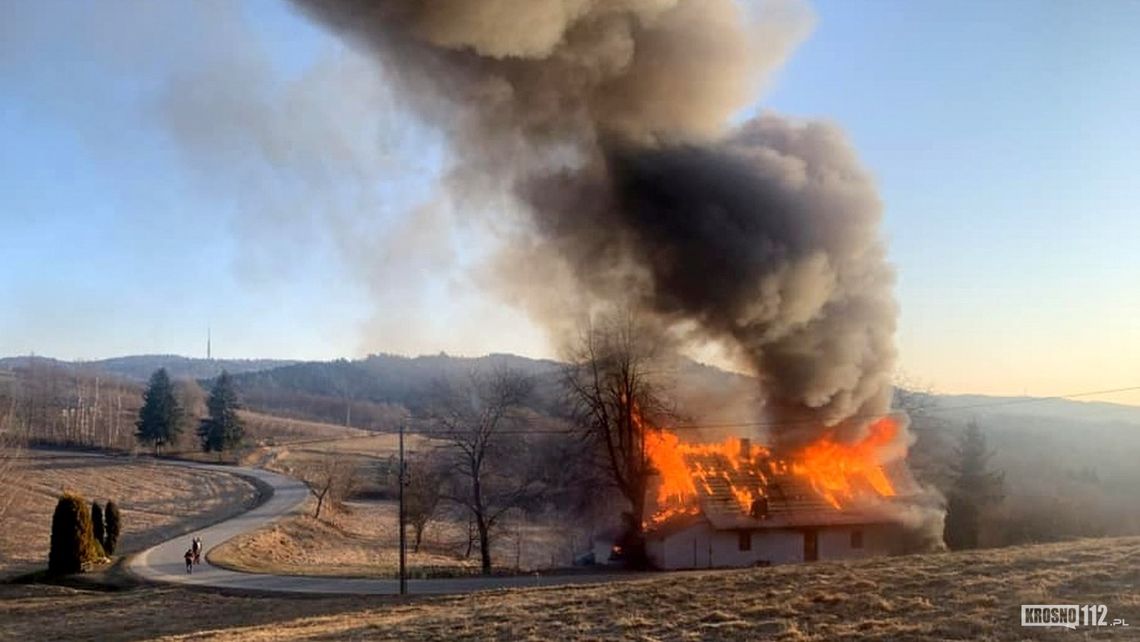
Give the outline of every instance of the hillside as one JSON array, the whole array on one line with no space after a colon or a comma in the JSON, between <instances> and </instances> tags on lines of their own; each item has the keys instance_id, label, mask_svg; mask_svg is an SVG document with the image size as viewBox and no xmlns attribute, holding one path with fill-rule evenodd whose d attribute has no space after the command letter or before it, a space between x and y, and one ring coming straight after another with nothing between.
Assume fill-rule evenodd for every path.
<instances>
[{"instance_id":1,"label":"hillside","mask_svg":"<svg viewBox=\"0 0 1140 642\"><path fill-rule=\"evenodd\" d=\"M507 367L535 377L544 403L550 402L556 394L546 389L557 383L559 362L506 354L494 354L481 357L458 357L442 354L413 357L385 354L371 355L360 360L306 361L271 359L202 359L171 355L136 355L91 361L71 362L36 356L35 361L90 373L102 372L142 383L159 367L166 368L174 378L208 380L224 369L234 376L238 386L254 408L271 411L289 395L326 402L338 409L335 413L319 408L312 410L312 418L342 422L345 399L358 403L394 404L414 409L421 405L436 379L466 375L472 371ZM918 394L936 410L935 414L957 424L974 418L984 421L1012 421L1029 427L1035 419L1044 421L1042 427L1051 428L1048 421L1107 426L1140 425L1140 406L1051 398ZM677 393L682 396L716 396L726 390L737 392L755 387L753 378L687 360L676 365ZM0 357L0 377L9 376L13 369L26 367L33 356Z\"/></svg>"},{"instance_id":2,"label":"hillside","mask_svg":"<svg viewBox=\"0 0 1140 642\"><path fill-rule=\"evenodd\" d=\"M272 359L203 359L172 355L134 355L89 361L66 361L40 356L32 357L24 356L0 358L0 371L26 367L33 360L64 368L111 374L136 382L145 382L158 368L165 368L174 379L205 379L214 377L223 370L236 374L264 370L292 364L297 361Z\"/></svg>"},{"instance_id":3,"label":"hillside","mask_svg":"<svg viewBox=\"0 0 1140 642\"><path fill-rule=\"evenodd\" d=\"M410 358L392 355L373 355L361 360L299 363L256 372L240 373L233 378L246 404L263 411L323 421L332 421L373 429L391 429L409 413L420 414L430 401L433 386L439 380L467 376L470 372L509 368L534 377L537 385L532 404L538 411L549 410L556 398L557 362L507 355L492 355L476 358L453 357L440 355Z\"/></svg>"},{"instance_id":4,"label":"hillside","mask_svg":"<svg viewBox=\"0 0 1140 642\"><path fill-rule=\"evenodd\" d=\"M1140 538L1078 541L956 554L935 554L730 571L665 574L611 584L497 591L463 596L398 600L371 597L313 598L248 596L171 588L138 587L119 592L89 591L56 587L0 585L0 639L62 639L275 640L282 639L503 640L602 639L680 640L692 639L817 641L836 639L863 640L969 640L1072 639L1074 633L1063 629L1027 629L1020 626L1019 604L1106 604L1109 618L1124 618L1134 627L1140 622ZM1096 639L1121 640L1132 638L1119 628L1088 632Z\"/></svg>"},{"instance_id":5,"label":"hillside","mask_svg":"<svg viewBox=\"0 0 1140 642\"><path fill-rule=\"evenodd\" d=\"M1140 534L1140 469L1134 464L1140 451L1140 407L1059 399L1006 398L971 395L947 396L902 393L899 402L911 411L911 428L917 439L910 451L910 462L921 483L945 491L950 481L958 435L967 422L978 421L994 451L992 465L1006 474L1005 502L987 518L983 541L993 546L1074 537ZM465 376L471 371L510 367L533 376L536 386L527 404L538 418L563 415L559 363L510 355L464 358L441 355L413 357L374 355L360 360L298 363L272 360L213 362L178 357L140 356L39 369L66 373L28 388L75 407L85 397L116 406L99 411L99 421L107 423L105 443L131 447L129 429L139 396L138 384L121 385L95 379L101 367L140 377L152 366L163 365L175 372L202 372L207 366L233 366L239 391L248 409L263 415L369 430L392 431L402 422L426 415L437 380ZM753 379L692 362L682 362L674 367L672 398L685 420L694 423L731 424L754 421L761 404L759 389ZM0 400L21 395L20 370L0 372ZM69 401L67 395L76 392L81 377L86 377L83 394ZM272 427L258 431L257 439L276 439ZM66 437L78 426L59 425L55 430ZM20 365L20 359L2 359L0 365ZM36 358L39 365L54 363ZM56 413L52 418L73 416Z\"/></svg>"}]
</instances>

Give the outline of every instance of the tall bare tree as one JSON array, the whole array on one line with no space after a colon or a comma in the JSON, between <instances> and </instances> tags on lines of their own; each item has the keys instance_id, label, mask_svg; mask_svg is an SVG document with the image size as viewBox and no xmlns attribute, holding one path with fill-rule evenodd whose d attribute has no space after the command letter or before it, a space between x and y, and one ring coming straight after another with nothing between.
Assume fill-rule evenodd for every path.
<instances>
[{"instance_id":1,"label":"tall bare tree","mask_svg":"<svg viewBox=\"0 0 1140 642\"><path fill-rule=\"evenodd\" d=\"M419 455L411 458L406 465L406 470L404 496L405 514L408 524L412 527L413 535L412 551L418 552L422 542L424 532L427 526L436 516L443 498L446 476L439 463L424 455ZM398 479L391 479L392 484L398 483ZM399 477L394 473L393 478Z\"/></svg>"},{"instance_id":2,"label":"tall bare tree","mask_svg":"<svg viewBox=\"0 0 1140 642\"><path fill-rule=\"evenodd\" d=\"M488 575L492 570L491 547L494 527L506 512L532 498L538 490L537 485L518 467L523 439L521 435L503 435L508 428L520 425L522 404L532 390L532 382L518 372L505 369L491 372L472 372L465 379L437 381L431 413L434 435L446 441L441 452L452 474L444 497L464 507L470 515L478 533L482 572Z\"/></svg>"},{"instance_id":3,"label":"tall bare tree","mask_svg":"<svg viewBox=\"0 0 1140 642\"><path fill-rule=\"evenodd\" d=\"M649 478L653 471L646 444L647 433L654 429L654 423L672 415L672 409L662 394L663 380L657 336L630 315L608 317L584 329L576 345L570 349L563 375L576 425L597 448L611 482L628 502L630 511L622 515L626 534L621 545L631 566L645 565L644 528L646 494Z\"/></svg>"}]
</instances>

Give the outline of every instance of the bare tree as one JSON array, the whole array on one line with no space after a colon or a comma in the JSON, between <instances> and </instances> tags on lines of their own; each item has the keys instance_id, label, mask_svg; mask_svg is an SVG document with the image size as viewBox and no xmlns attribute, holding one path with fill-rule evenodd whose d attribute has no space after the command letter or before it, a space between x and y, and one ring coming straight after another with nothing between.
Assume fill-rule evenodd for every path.
<instances>
[{"instance_id":1,"label":"bare tree","mask_svg":"<svg viewBox=\"0 0 1140 642\"><path fill-rule=\"evenodd\" d=\"M15 432L15 406L14 399L6 399L0 395L0 522L3 522L6 513L15 503L18 496L22 491L16 484L19 475L18 464L23 451L19 436Z\"/></svg>"},{"instance_id":2,"label":"bare tree","mask_svg":"<svg viewBox=\"0 0 1140 642\"><path fill-rule=\"evenodd\" d=\"M530 380L512 370L501 370L490 373L473 372L463 381L438 381L435 387L435 401L430 412L436 435L447 442L441 449L451 473L444 497L461 505L469 512L477 533L483 574L491 573L491 540L496 523L509 510L530 500L537 491L536 484L519 471L521 435L508 440L502 432L519 423L521 405L533 389Z\"/></svg>"},{"instance_id":3,"label":"bare tree","mask_svg":"<svg viewBox=\"0 0 1140 642\"><path fill-rule=\"evenodd\" d=\"M631 510L623 515L625 534L622 544L631 565L645 565L643 524L648 480L653 471L646 445L646 434L654 429L654 422L673 415L672 409L661 394L662 372L656 369L659 361L657 337L645 327L640 326L631 315L604 319L601 324L588 326L568 355L563 380L569 395L574 420L579 429L598 449L609 478L629 504Z\"/></svg>"},{"instance_id":4,"label":"bare tree","mask_svg":"<svg viewBox=\"0 0 1140 642\"><path fill-rule=\"evenodd\" d=\"M421 544L425 528L435 517L443 497L444 476L438 466L426 457L420 456L412 459L407 465L404 501L406 519L413 529L413 552L418 552Z\"/></svg>"},{"instance_id":5,"label":"bare tree","mask_svg":"<svg viewBox=\"0 0 1140 642\"><path fill-rule=\"evenodd\" d=\"M326 504L338 505L355 491L359 484L359 468L354 462L327 452L319 460L301 467L298 472L303 480L308 484L310 492L318 501L313 517L318 520Z\"/></svg>"},{"instance_id":6,"label":"bare tree","mask_svg":"<svg viewBox=\"0 0 1140 642\"><path fill-rule=\"evenodd\" d=\"M894 411L904 413L909 423L909 431L916 437L907 454L908 465L920 482L945 490L952 484L953 476L950 466L955 457L954 443L949 437L954 432L949 421L939 414L939 400L930 387L900 375L895 381L892 405Z\"/></svg>"}]
</instances>

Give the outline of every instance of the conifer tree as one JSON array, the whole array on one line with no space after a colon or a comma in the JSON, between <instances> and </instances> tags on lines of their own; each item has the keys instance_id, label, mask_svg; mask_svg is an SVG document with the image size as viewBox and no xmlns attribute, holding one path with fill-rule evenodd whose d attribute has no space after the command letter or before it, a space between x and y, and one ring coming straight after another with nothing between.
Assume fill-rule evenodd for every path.
<instances>
[{"instance_id":1,"label":"conifer tree","mask_svg":"<svg viewBox=\"0 0 1140 642\"><path fill-rule=\"evenodd\" d=\"M1003 472L990 470L989 461L993 453L988 449L985 437L976 422L970 422L961 438L957 452L957 461L952 467L954 481L949 493L944 535L947 546L954 550L974 548L978 546L982 514L985 508L1001 501L1004 482Z\"/></svg>"},{"instance_id":2,"label":"conifer tree","mask_svg":"<svg viewBox=\"0 0 1140 642\"><path fill-rule=\"evenodd\" d=\"M106 505L104 513L105 519L105 531L103 543L104 550L108 556L115 552L121 534L122 524L120 511L117 505L114 501L108 501Z\"/></svg>"},{"instance_id":3,"label":"conifer tree","mask_svg":"<svg viewBox=\"0 0 1140 642\"><path fill-rule=\"evenodd\" d=\"M105 541L105 532L104 517L102 508L98 503L93 501L91 505L91 511L92 531L94 539L101 544Z\"/></svg>"},{"instance_id":4,"label":"conifer tree","mask_svg":"<svg viewBox=\"0 0 1140 642\"><path fill-rule=\"evenodd\" d=\"M244 436L244 426L237 412L240 406L232 378L227 372L223 371L216 380L213 386L207 404L209 416L201 421L197 432L203 452L230 450L240 445Z\"/></svg>"},{"instance_id":5,"label":"conifer tree","mask_svg":"<svg viewBox=\"0 0 1140 642\"><path fill-rule=\"evenodd\" d=\"M136 422L136 438L140 443L153 446L156 454L160 454L163 445L175 442L182 429L184 412L175 395L173 384L165 370L161 368L152 375L144 395L144 402L139 411L139 418Z\"/></svg>"},{"instance_id":6,"label":"conifer tree","mask_svg":"<svg viewBox=\"0 0 1140 642\"><path fill-rule=\"evenodd\" d=\"M82 571L85 563L93 562L103 557L103 547L94 539L90 509L84 499L74 494L65 494L59 498L53 515L48 565L50 573L58 575L77 573Z\"/></svg>"}]
</instances>

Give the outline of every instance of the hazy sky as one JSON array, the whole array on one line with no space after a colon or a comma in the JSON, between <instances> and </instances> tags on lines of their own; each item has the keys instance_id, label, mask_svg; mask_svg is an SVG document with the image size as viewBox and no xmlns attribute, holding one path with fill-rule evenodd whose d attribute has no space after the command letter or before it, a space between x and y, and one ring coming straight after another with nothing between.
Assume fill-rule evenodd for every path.
<instances>
[{"instance_id":1,"label":"hazy sky","mask_svg":"<svg viewBox=\"0 0 1140 642\"><path fill-rule=\"evenodd\" d=\"M494 350L553 357L545 337L522 314L483 293L479 273L487 231L465 224L462 209L434 198L447 153L440 137L394 103L379 72L279 1L145 3L8 0L0 12L0 356L33 352L70 359L152 352L203 355L207 325L213 328L215 357L329 358L378 352L478 354ZM901 371L938 391L1041 395L1140 385L1140 180L1140 81L1139 2L813 2L818 25L753 109L829 119L846 129L879 183L886 210L885 233L898 274ZM1140 393L1104 399L1140 404Z\"/></svg>"}]
</instances>

